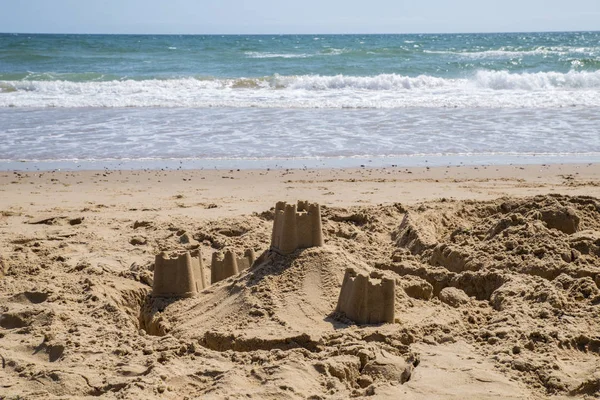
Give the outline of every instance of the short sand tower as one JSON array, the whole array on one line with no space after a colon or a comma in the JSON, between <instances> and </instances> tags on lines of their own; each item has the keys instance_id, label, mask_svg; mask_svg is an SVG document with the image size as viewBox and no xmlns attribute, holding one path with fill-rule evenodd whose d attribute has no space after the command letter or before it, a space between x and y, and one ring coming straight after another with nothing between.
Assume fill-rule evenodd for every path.
<instances>
[{"instance_id":1,"label":"short sand tower","mask_svg":"<svg viewBox=\"0 0 600 400\"><path fill-rule=\"evenodd\" d=\"M393 323L395 316L395 280L383 277L374 272L370 276L359 274L352 268L347 268L345 274L336 310L336 312L344 313L347 318L359 324L368 324Z\"/></svg>"},{"instance_id":2,"label":"short sand tower","mask_svg":"<svg viewBox=\"0 0 600 400\"><path fill-rule=\"evenodd\" d=\"M208 286L203 267L201 255L199 251L194 252L176 253L170 255L165 252L158 254L155 259L154 275L152 295L159 297L191 297Z\"/></svg>"},{"instance_id":3,"label":"short sand tower","mask_svg":"<svg viewBox=\"0 0 600 400\"><path fill-rule=\"evenodd\" d=\"M247 249L242 258L237 258L235 252L229 250L224 253L218 252L213 253L211 267L211 284L214 284L237 274L251 267L255 260L255 254L253 249Z\"/></svg>"},{"instance_id":4,"label":"short sand tower","mask_svg":"<svg viewBox=\"0 0 600 400\"><path fill-rule=\"evenodd\" d=\"M323 246L324 244L322 230L322 226L320 208L319 204L313 203L306 201L298 201L297 205L289 204L285 202L277 202L275 209L275 215L272 236L271 249L281 254L290 254L298 249Z\"/></svg>"}]
</instances>

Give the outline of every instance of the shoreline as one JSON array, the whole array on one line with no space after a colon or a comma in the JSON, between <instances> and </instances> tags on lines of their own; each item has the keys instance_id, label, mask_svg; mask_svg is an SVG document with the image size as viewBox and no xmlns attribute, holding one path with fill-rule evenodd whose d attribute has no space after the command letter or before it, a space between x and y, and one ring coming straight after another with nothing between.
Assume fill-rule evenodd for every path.
<instances>
[{"instance_id":1,"label":"shoreline","mask_svg":"<svg viewBox=\"0 0 600 400\"><path fill-rule=\"evenodd\" d=\"M597 163L600 155L596 153L566 154L531 154L515 155L506 154L488 155L431 155L380 156L366 157L362 156L252 159L152 159L126 160L88 160L12 161L0 160L0 172L20 171L24 172L51 171L92 171L109 170L113 171L126 170L132 171L139 170L227 170L231 169L250 170L283 169L341 169L364 168L409 168L466 166L479 167L508 166L568 164L580 164Z\"/></svg>"}]
</instances>

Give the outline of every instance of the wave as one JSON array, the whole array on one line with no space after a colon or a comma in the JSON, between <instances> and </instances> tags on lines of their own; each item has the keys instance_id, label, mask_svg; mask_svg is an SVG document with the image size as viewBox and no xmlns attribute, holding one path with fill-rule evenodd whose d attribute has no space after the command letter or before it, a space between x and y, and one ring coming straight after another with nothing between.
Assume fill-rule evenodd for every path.
<instances>
[{"instance_id":1,"label":"wave","mask_svg":"<svg viewBox=\"0 0 600 400\"><path fill-rule=\"evenodd\" d=\"M303 76L297 76L275 77L278 86L292 89L315 90L331 90L348 89L371 90L396 90L424 88L437 88L456 84L459 80L422 75L415 77L411 77L394 74L383 74L371 77L361 77L340 75L332 76L307 75Z\"/></svg>"},{"instance_id":2,"label":"wave","mask_svg":"<svg viewBox=\"0 0 600 400\"><path fill-rule=\"evenodd\" d=\"M321 108L386 108L409 107L532 107L555 106L600 106L600 71L541 72L516 74L505 71L480 71L468 78L444 78L427 75L409 76L394 74L384 74L373 76L323 76L317 75L283 76L276 75L256 78L184 78L174 79L124 80L74 82L61 80L47 81L40 80L0 81L0 107L278 107Z\"/></svg>"},{"instance_id":3,"label":"wave","mask_svg":"<svg viewBox=\"0 0 600 400\"><path fill-rule=\"evenodd\" d=\"M255 58L259 59L268 58L282 58L286 59L297 58L307 58L312 57L314 55L301 53L302 54L290 53L279 53L257 52L251 52L249 51L244 53L247 58Z\"/></svg>"},{"instance_id":4,"label":"wave","mask_svg":"<svg viewBox=\"0 0 600 400\"><path fill-rule=\"evenodd\" d=\"M280 86L292 89L319 90L344 89L379 90L398 90L476 87L481 89L502 90L523 90L527 91L549 89L595 89L600 88L600 72L572 71L567 73L553 72L546 72L515 74L505 71L479 71L470 79L451 79L422 75L415 77L411 77L392 74L384 74L373 77L357 77L340 75L334 76L312 76L278 77L276 80Z\"/></svg>"},{"instance_id":5,"label":"wave","mask_svg":"<svg viewBox=\"0 0 600 400\"><path fill-rule=\"evenodd\" d=\"M477 73L476 83L479 87L500 90L525 90L562 89L596 89L600 88L600 71L591 72L581 71L571 71L567 73L551 72L526 73L522 74L512 74L505 71L481 71Z\"/></svg>"},{"instance_id":6,"label":"wave","mask_svg":"<svg viewBox=\"0 0 600 400\"><path fill-rule=\"evenodd\" d=\"M528 91L550 89L595 89L600 88L600 71L591 72L583 71L571 71L567 73L553 72L545 72L516 74L505 71L479 71L471 78L452 79L423 75L413 77L391 74L384 74L372 77L359 77L339 75L335 76L317 76L313 75L282 77L276 77L277 87L283 87L291 89L318 90L352 89L367 90L407 90L447 88L462 89L472 87L495 90L523 90Z\"/></svg>"},{"instance_id":7,"label":"wave","mask_svg":"<svg viewBox=\"0 0 600 400\"><path fill-rule=\"evenodd\" d=\"M505 47L492 50L475 51L431 50L422 50L427 54L442 54L457 55L462 57L475 59L494 58L513 58L531 56L546 56L555 55L559 56L574 55L580 55L591 57L600 57L600 48L596 47L565 47L558 46L554 47L539 47L530 49L514 48L509 48Z\"/></svg>"},{"instance_id":8,"label":"wave","mask_svg":"<svg viewBox=\"0 0 600 400\"><path fill-rule=\"evenodd\" d=\"M59 81L82 82L107 81L112 81L123 80L123 77L115 75L109 74L91 72L75 73L40 72L36 72L26 71L28 72L8 73L0 73L0 81Z\"/></svg>"},{"instance_id":9,"label":"wave","mask_svg":"<svg viewBox=\"0 0 600 400\"><path fill-rule=\"evenodd\" d=\"M243 54L248 58L261 59L271 59L276 58L289 59L300 58L298 59L306 58L310 58L320 56L335 56L343 54L349 52L349 50L345 49L329 48L325 48L316 53L312 54L304 53L278 53L264 52L248 51Z\"/></svg>"}]
</instances>

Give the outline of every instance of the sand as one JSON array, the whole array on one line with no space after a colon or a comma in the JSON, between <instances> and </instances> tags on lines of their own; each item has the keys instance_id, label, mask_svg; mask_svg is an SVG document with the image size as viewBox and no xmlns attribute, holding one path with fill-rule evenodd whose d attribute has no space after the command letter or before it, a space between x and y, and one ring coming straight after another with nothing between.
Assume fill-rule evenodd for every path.
<instances>
[{"instance_id":1,"label":"sand","mask_svg":"<svg viewBox=\"0 0 600 400\"><path fill-rule=\"evenodd\" d=\"M347 398L486 399L600 398L600 164L558 165L361 169L357 170L0 172L0 398L170 398L343 399ZM212 253L228 249L239 255L252 248L258 258L254 266L202 290L189 298L154 298L150 296L156 253L200 250L207 282ZM336 310L345 269L395 282L394 323L359 325ZM324 246L298 250L290 254L269 253L276 202L304 200L321 204Z\"/></svg>"}]
</instances>

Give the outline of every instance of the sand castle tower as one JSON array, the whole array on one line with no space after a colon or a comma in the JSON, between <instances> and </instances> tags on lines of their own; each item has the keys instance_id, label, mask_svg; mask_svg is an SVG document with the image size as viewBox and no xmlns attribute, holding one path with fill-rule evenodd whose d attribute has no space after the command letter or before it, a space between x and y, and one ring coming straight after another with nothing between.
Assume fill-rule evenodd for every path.
<instances>
[{"instance_id":1,"label":"sand castle tower","mask_svg":"<svg viewBox=\"0 0 600 400\"><path fill-rule=\"evenodd\" d=\"M195 252L175 253L170 256L164 252L157 254L155 260L154 275L152 295L164 297L190 297L209 286L205 277L200 250Z\"/></svg>"},{"instance_id":2,"label":"sand castle tower","mask_svg":"<svg viewBox=\"0 0 600 400\"><path fill-rule=\"evenodd\" d=\"M320 208L318 204L305 201L298 201L297 205L289 204L282 202L277 203L275 209L275 215L272 236L271 248L281 254L290 254L298 249L305 248L323 246L322 226Z\"/></svg>"},{"instance_id":3,"label":"sand castle tower","mask_svg":"<svg viewBox=\"0 0 600 400\"><path fill-rule=\"evenodd\" d=\"M369 276L362 274L358 274L352 267L346 270L336 310L336 312L340 312L345 314L347 318L359 324L393 323L395 316L395 280L390 278L380 277L373 273Z\"/></svg>"},{"instance_id":4,"label":"sand castle tower","mask_svg":"<svg viewBox=\"0 0 600 400\"><path fill-rule=\"evenodd\" d=\"M218 252L213 253L211 267L211 284L214 284L231 276L236 275L240 272L251 267L255 260L255 255L254 250L248 248L245 252L243 257L237 259L235 252L229 250L224 253Z\"/></svg>"}]
</instances>

